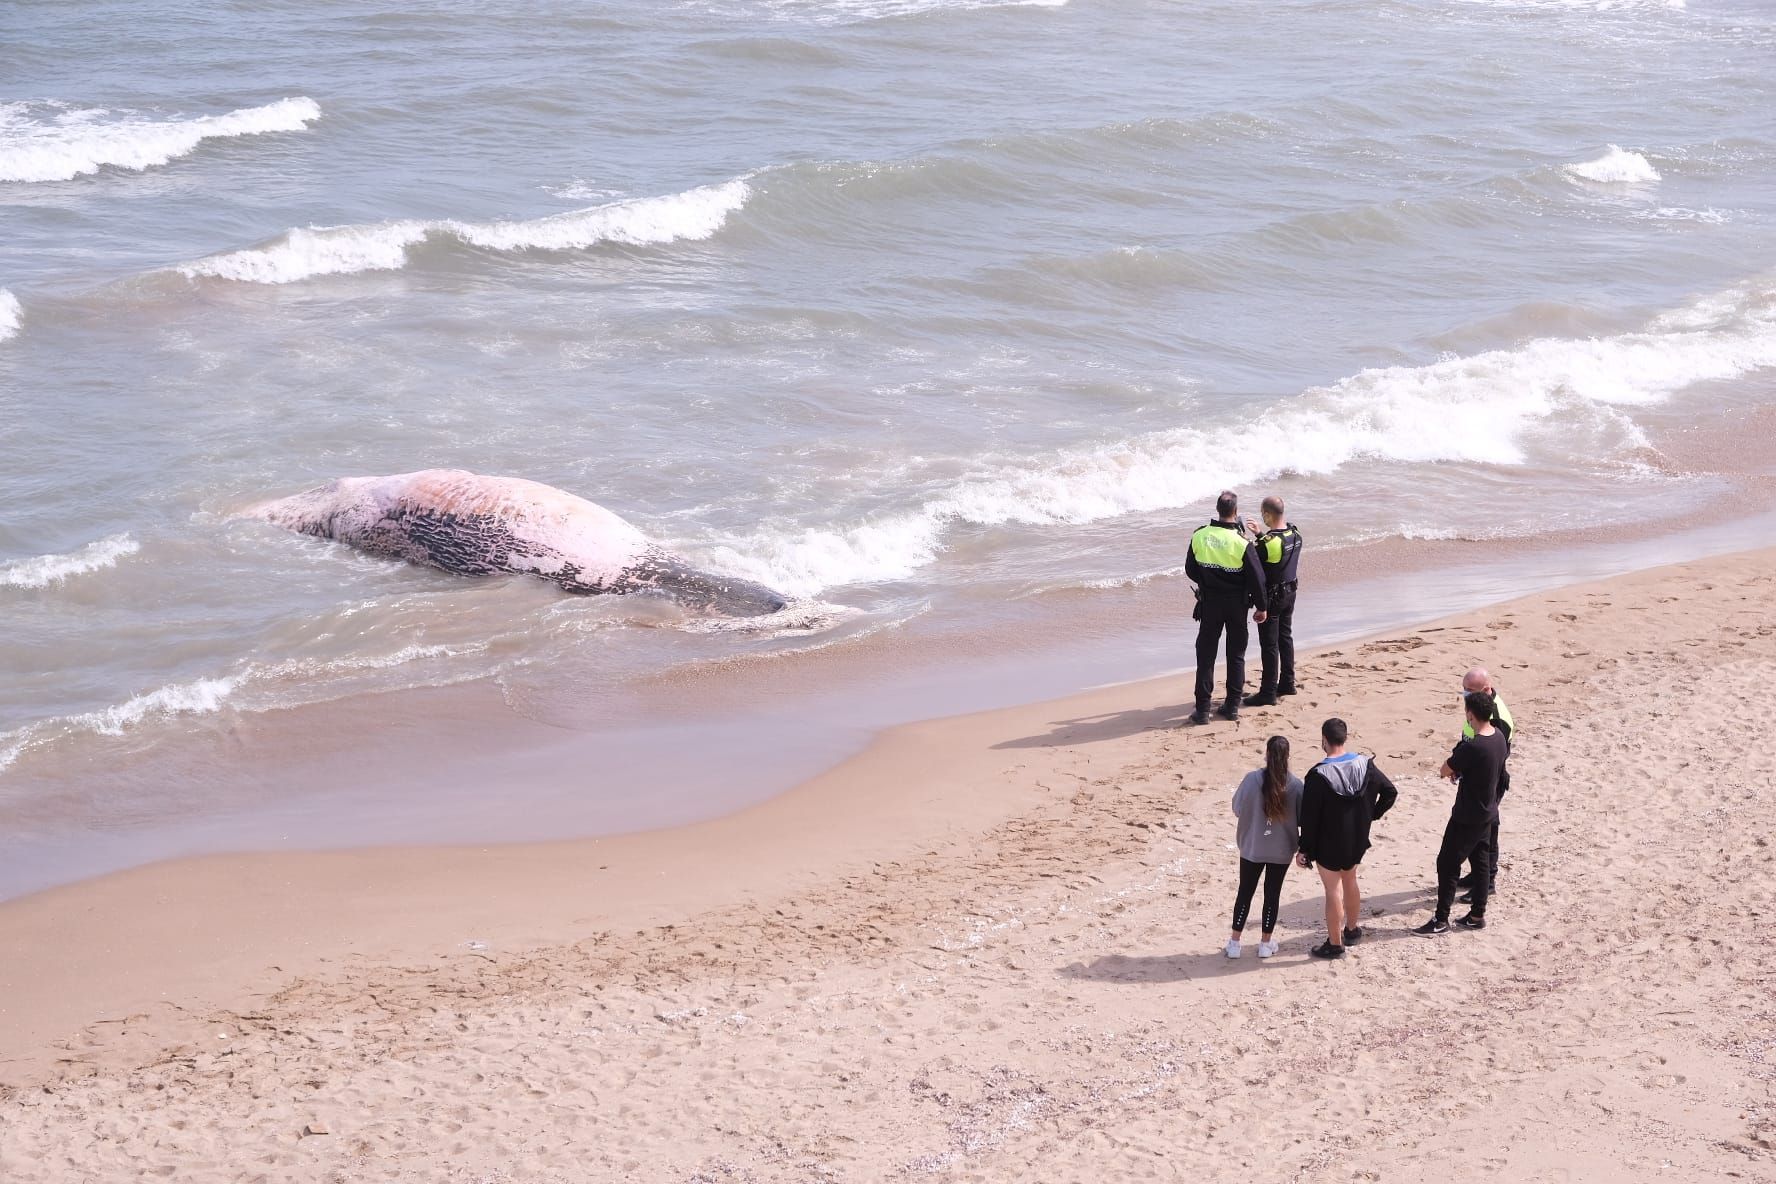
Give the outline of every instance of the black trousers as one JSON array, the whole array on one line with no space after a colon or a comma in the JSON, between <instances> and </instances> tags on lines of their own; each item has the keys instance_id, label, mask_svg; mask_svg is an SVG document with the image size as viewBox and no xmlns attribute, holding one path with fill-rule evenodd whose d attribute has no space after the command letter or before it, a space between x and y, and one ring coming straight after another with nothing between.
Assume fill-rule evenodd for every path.
<instances>
[{"instance_id":1,"label":"black trousers","mask_svg":"<svg viewBox=\"0 0 1776 1184\"><path fill-rule=\"evenodd\" d=\"M1242 857L1240 861L1240 880L1232 922L1232 931L1243 932L1246 927L1250 904L1262 872L1264 881L1263 909L1261 919L1261 933L1273 933L1280 908L1280 896L1289 863L1275 864L1253 862Z\"/></svg>"},{"instance_id":2,"label":"black trousers","mask_svg":"<svg viewBox=\"0 0 1776 1184\"><path fill-rule=\"evenodd\" d=\"M1199 602L1199 629L1196 644L1195 704L1198 711L1209 711L1213 694L1216 654L1222 634L1226 636L1226 702L1235 710L1240 704L1245 682L1245 655L1249 640L1248 608L1245 598L1221 594L1204 594Z\"/></svg>"},{"instance_id":3,"label":"black trousers","mask_svg":"<svg viewBox=\"0 0 1776 1184\"><path fill-rule=\"evenodd\" d=\"M1455 897L1462 864L1470 859L1477 870L1490 867L1491 836L1497 824L1496 812L1492 818L1476 822L1461 821L1453 818L1448 822L1437 858L1438 887L1436 913L1438 919L1447 920ZM1477 916L1484 916L1490 889L1487 876L1476 874L1472 886L1472 913Z\"/></svg>"},{"instance_id":4,"label":"black trousers","mask_svg":"<svg viewBox=\"0 0 1776 1184\"><path fill-rule=\"evenodd\" d=\"M1296 599L1296 585L1292 582L1272 589L1270 593L1266 621L1257 627L1261 654L1262 676L1259 693L1273 695L1280 690L1292 690L1295 686L1295 671L1292 620Z\"/></svg>"},{"instance_id":5,"label":"black trousers","mask_svg":"<svg viewBox=\"0 0 1776 1184\"><path fill-rule=\"evenodd\" d=\"M1500 818L1502 814L1502 799L1509 786L1509 774L1508 769L1502 774L1499 790L1499 811L1495 813L1490 832L1490 841L1486 850L1486 863L1487 883L1489 896L1495 889L1499 863L1499 838ZM1481 863L1477 857L1470 859L1471 874L1463 882L1471 886L1472 879L1476 878L1481 870Z\"/></svg>"}]
</instances>

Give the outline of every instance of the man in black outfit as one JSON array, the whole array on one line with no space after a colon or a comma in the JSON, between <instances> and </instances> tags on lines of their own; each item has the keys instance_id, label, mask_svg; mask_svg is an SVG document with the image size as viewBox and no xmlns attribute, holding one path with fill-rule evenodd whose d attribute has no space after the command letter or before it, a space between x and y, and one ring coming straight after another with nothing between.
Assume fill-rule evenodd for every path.
<instances>
[{"instance_id":1,"label":"man in black outfit","mask_svg":"<svg viewBox=\"0 0 1776 1184\"><path fill-rule=\"evenodd\" d=\"M1199 630L1196 645L1195 710L1190 722L1199 725L1210 723L1216 652L1223 631L1226 636L1226 696L1218 714L1229 720L1237 719L1244 686L1246 648L1249 640L1247 611L1257 609L1254 619L1262 625L1265 620L1265 583L1258 553L1246 536L1238 515L1237 496L1224 490L1217 499L1217 519L1198 529L1192 535L1186 562L1186 576L1197 584Z\"/></svg>"},{"instance_id":2,"label":"man in black outfit","mask_svg":"<svg viewBox=\"0 0 1776 1184\"><path fill-rule=\"evenodd\" d=\"M1259 691L1243 700L1246 707L1275 706L1278 697L1296 694L1292 624L1302 540L1299 530L1285 519L1285 504L1281 496L1269 495L1261 503L1265 529L1260 533L1258 523L1248 520L1246 525L1254 536L1254 546L1260 558L1267 594L1266 613L1258 618L1262 676Z\"/></svg>"},{"instance_id":3,"label":"man in black outfit","mask_svg":"<svg viewBox=\"0 0 1776 1184\"><path fill-rule=\"evenodd\" d=\"M1460 740L1439 772L1444 778L1458 781L1457 794L1437 858L1438 891L1435 917L1413 931L1426 937L1446 934L1450 928L1449 916L1463 862L1471 860L1476 869L1488 868L1491 837L1497 816L1499 784L1510 752L1506 733L1492 723L1496 708L1491 694L1473 691L1465 696L1464 710L1473 734ZM1466 929L1483 929L1490 885L1486 876L1476 875L1473 883L1471 911L1454 923Z\"/></svg>"}]
</instances>

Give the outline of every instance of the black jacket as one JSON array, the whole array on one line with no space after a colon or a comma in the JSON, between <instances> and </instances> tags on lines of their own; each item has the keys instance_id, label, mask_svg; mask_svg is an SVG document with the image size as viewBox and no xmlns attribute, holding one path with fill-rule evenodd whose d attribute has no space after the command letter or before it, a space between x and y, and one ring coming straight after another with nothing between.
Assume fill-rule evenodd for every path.
<instances>
[{"instance_id":1,"label":"black jacket","mask_svg":"<svg viewBox=\"0 0 1776 1184\"><path fill-rule=\"evenodd\" d=\"M1368 756L1361 754L1346 754L1317 763L1306 775L1299 813L1300 837L1299 849L1306 858L1331 870L1344 870L1357 866L1370 846L1370 823L1386 814L1397 799L1397 789Z\"/></svg>"}]
</instances>

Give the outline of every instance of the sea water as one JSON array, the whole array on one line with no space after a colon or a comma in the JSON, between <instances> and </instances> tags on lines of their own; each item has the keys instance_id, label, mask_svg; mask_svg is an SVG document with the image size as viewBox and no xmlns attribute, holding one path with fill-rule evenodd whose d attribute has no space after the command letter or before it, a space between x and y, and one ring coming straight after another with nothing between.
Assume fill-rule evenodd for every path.
<instances>
[{"instance_id":1,"label":"sea water","mask_svg":"<svg viewBox=\"0 0 1776 1184\"><path fill-rule=\"evenodd\" d=\"M11 5L0 30L0 806L43 820L70 779L227 720L386 691L492 678L516 711L581 729L619 716L674 679L709 686L766 660L787 679L845 646L1060 644L1087 606L1156 585L1184 604L1183 548L1220 488L1281 493L1320 555L1388 540L1513 540L1683 516L1733 488L1717 465L1674 462L1665 443L1686 426L1776 401L1776 12L1745 0L1048 0L716 0L585 3L450 0L413 9L360 0L200 5ZM449 466L547 481L603 504L698 563L767 582L799 599L789 614L753 623L700 619L651 602L567 598L534 579L461 580L234 517L243 507L333 478ZM153 808L108 800L106 827L165 822Z\"/></svg>"}]
</instances>

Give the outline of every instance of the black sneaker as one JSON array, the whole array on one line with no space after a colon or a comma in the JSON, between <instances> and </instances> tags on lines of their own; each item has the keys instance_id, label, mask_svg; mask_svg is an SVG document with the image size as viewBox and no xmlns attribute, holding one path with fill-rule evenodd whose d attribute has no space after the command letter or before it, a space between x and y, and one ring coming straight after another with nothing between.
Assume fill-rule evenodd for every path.
<instances>
[{"instance_id":1,"label":"black sneaker","mask_svg":"<svg viewBox=\"0 0 1776 1184\"><path fill-rule=\"evenodd\" d=\"M1221 718L1231 722L1238 721L1239 711L1238 705L1230 701L1222 706L1216 713Z\"/></svg>"},{"instance_id":2,"label":"black sneaker","mask_svg":"<svg viewBox=\"0 0 1776 1184\"><path fill-rule=\"evenodd\" d=\"M1313 948L1310 952L1313 957L1330 960L1339 959L1345 957L1345 948L1340 945L1333 945L1329 940Z\"/></svg>"},{"instance_id":3,"label":"black sneaker","mask_svg":"<svg viewBox=\"0 0 1776 1184\"><path fill-rule=\"evenodd\" d=\"M1440 936L1450 932L1450 925L1446 920L1434 918L1411 931L1418 935L1427 937Z\"/></svg>"},{"instance_id":4,"label":"black sneaker","mask_svg":"<svg viewBox=\"0 0 1776 1184\"><path fill-rule=\"evenodd\" d=\"M1284 687L1279 687L1276 693L1279 697L1293 696L1298 693L1297 688L1292 685Z\"/></svg>"},{"instance_id":5,"label":"black sneaker","mask_svg":"<svg viewBox=\"0 0 1776 1184\"><path fill-rule=\"evenodd\" d=\"M1348 946L1359 943L1365 937L1365 930L1360 926L1343 929L1343 945Z\"/></svg>"},{"instance_id":6,"label":"black sneaker","mask_svg":"<svg viewBox=\"0 0 1776 1184\"><path fill-rule=\"evenodd\" d=\"M1247 696L1243 700L1243 706L1250 708L1257 707L1277 706L1276 694L1260 692Z\"/></svg>"},{"instance_id":7,"label":"black sneaker","mask_svg":"<svg viewBox=\"0 0 1776 1184\"><path fill-rule=\"evenodd\" d=\"M1469 930L1480 930L1486 928L1486 921L1484 916L1471 912L1458 919L1453 923L1458 927Z\"/></svg>"},{"instance_id":8,"label":"black sneaker","mask_svg":"<svg viewBox=\"0 0 1776 1184\"><path fill-rule=\"evenodd\" d=\"M1190 716L1188 723L1199 726L1210 724L1211 720L1210 714L1205 710L1199 709Z\"/></svg>"},{"instance_id":9,"label":"black sneaker","mask_svg":"<svg viewBox=\"0 0 1776 1184\"><path fill-rule=\"evenodd\" d=\"M1457 898L1457 903L1470 904L1471 906L1473 899L1472 890L1461 893Z\"/></svg>"}]
</instances>

